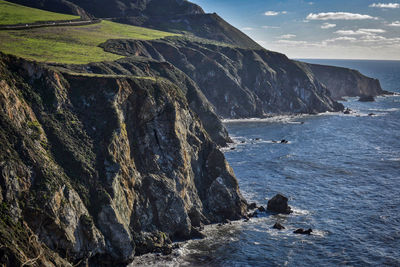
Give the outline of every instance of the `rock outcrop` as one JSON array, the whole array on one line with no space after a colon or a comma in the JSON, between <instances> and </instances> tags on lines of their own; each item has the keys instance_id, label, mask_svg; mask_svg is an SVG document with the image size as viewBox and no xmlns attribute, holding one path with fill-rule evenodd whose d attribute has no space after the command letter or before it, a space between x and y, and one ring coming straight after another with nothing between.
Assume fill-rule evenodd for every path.
<instances>
[{"instance_id":1,"label":"rock outcrop","mask_svg":"<svg viewBox=\"0 0 400 267\"><path fill-rule=\"evenodd\" d=\"M0 196L2 203L0 228L2 245L0 253L9 260L19 264L32 261L33 265L65 265L85 262L101 265L129 262L134 255L151 251L168 252L171 239L185 239L199 236L196 228L204 224L240 219L247 212L247 204L240 194L237 181L223 154L204 128L199 116L194 110L188 96L196 94L195 88L185 88L184 82L175 84L165 78L125 75L90 75L86 73L75 73L62 68L51 67L7 56L0 55Z\"/></svg>"},{"instance_id":2,"label":"rock outcrop","mask_svg":"<svg viewBox=\"0 0 400 267\"><path fill-rule=\"evenodd\" d=\"M301 63L305 66L308 66L318 80L326 86L330 92L333 99L340 100L347 96L353 97L367 95L376 96L384 94L391 93L382 89L379 80L377 79L370 78L360 73L359 71L341 67L320 65L315 64Z\"/></svg>"},{"instance_id":3,"label":"rock outcrop","mask_svg":"<svg viewBox=\"0 0 400 267\"><path fill-rule=\"evenodd\" d=\"M280 194L278 194L276 195L268 201L267 210L272 212L279 213L288 214L292 213L291 207L288 204L288 198Z\"/></svg>"}]
</instances>

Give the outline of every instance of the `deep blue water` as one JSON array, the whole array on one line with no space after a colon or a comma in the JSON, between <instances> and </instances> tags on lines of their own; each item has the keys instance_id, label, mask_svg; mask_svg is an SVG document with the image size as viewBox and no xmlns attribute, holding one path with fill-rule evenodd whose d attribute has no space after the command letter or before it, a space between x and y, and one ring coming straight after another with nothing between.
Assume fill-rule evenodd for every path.
<instances>
[{"instance_id":1,"label":"deep blue water","mask_svg":"<svg viewBox=\"0 0 400 267\"><path fill-rule=\"evenodd\" d=\"M236 142L234 150L226 150L225 154L239 181L241 191L247 200L266 206L267 201L277 193L281 193L289 197L289 203L295 211L290 215L264 215L246 222L234 222L230 225L207 227L205 231L208 237L202 240L196 240L183 244L181 248L161 264L207 266L400 266L400 96L378 97L376 102L362 103L353 98L342 104L356 111L355 115L347 115L335 113L312 116L282 117L259 121L239 121L226 123L229 132ZM382 80L382 84L390 84L394 79L393 88L400 88L400 62L397 71L393 71L390 81ZM312 236L295 235L291 232L300 227L314 229ZM276 221L286 226L285 230L279 231L271 228ZM289 139L290 144L274 144L271 140ZM378 68L376 66L367 66L365 70ZM367 116L373 112L377 116ZM153 263L160 264L156 259Z\"/></svg>"}]
</instances>

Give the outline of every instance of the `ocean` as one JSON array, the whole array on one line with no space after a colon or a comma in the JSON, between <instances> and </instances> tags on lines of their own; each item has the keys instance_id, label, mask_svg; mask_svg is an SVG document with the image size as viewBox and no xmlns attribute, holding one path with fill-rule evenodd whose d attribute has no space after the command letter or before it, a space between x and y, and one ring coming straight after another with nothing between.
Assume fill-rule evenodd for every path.
<instances>
[{"instance_id":1,"label":"ocean","mask_svg":"<svg viewBox=\"0 0 400 267\"><path fill-rule=\"evenodd\" d=\"M225 156L237 175L242 194L250 203L255 202L266 207L268 199L279 193L287 196L294 213L289 215L279 215L263 214L247 222L239 221L221 226L214 225L205 227L207 238L182 243L180 248L168 257L146 256L142 259L147 265L192 266L400 266L400 96L377 97L376 102L358 102L356 98L348 98L343 104L353 110L354 114L329 113L291 117L284 116L261 120L242 120L226 122L226 126L235 143L234 150L225 149ZM400 61L314 60L308 62L356 68L366 75L380 79L383 89L400 93ZM312 236L299 235L292 233L296 228L313 229ZM280 222L287 229L279 230L271 229L275 222ZM272 141L287 139L289 144L279 144Z\"/></svg>"}]
</instances>

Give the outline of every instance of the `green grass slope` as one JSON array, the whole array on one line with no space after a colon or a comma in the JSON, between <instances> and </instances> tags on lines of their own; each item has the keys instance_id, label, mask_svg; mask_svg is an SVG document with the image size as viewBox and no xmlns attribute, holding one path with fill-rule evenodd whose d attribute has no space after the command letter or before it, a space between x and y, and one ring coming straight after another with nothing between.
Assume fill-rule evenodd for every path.
<instances>
[{"instance_id":1,"label":"green grass slope","mask_svg":"<svg viewBox=\"0 0 400 267\"><path fill-rule=\"evenodd\" d=\"M116 23L108 21L102 21L101 23L83 26L73 26L49 27L21 30L12 30L0 31L0 51L7 54L11 54L16 56L41 62L54 63L77 64L85 64L90 62L111 61L121 58L122 56L106 52L98 45L110 39L130 39L147 40L158 39L170 36L176 36L176 34ZM36 9L19 6L23 12L11 20L13 24L20 23L26 23L28 19L41 20L49 20L49 17L45 15L41 18L39 14L54 14L60 19L67 15L53 13ZM0 14L5 14L4 17L11 17L15 9L10 9L5 1L0 1Z\"/></svg>"},{"instance_id":2,"label":"green grass slope","mask_svg":"<svg viewBox=\"0 0 400 267\"><path fill-rule=\"evenodd\" d=\"M41 21L46 21L67 20L78 19L80 16L69 15L56 13L32 8L0 0L0 25L7 25L23 23L31 23Z\"/></svg>"}]
</instances>

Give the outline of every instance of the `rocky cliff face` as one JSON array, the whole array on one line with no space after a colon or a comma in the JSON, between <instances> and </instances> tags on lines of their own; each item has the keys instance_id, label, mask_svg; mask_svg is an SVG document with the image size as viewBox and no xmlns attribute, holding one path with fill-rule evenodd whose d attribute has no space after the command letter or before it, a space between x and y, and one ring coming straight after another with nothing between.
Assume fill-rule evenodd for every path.
<instances>
[{"instance_id":1,"label":"rocky cliff face","mask_svg":"<svg viewBox=\"0 0 400 267\"><path fill-rule=\"evenodd\" d=\"M231 168L203 126L198 114L192 109L187 96L190 91L181 84L174 84L167 79L148 76L100 75L68 72L61 68L50 67L2 55L0 61L0 180L0 198L2 202L0 224L1 257L3 262L30 263L37 266L47 264L56 266L80 263L106 265L112 263L129 262L134 255L154 251L164 251L170 249L170 239L185 239L197 234L196 227L209 223L241 218L248 206L239 192L238 185Z\"/></svg>"},{"instance_id":2,"label":"rocky cliff face","mask_svg":"<svg viewBox=\"0 0 400 267\"><path fill-rule=\"evenodd\" d=\"M313 64L301 63L305 68L309 68L315 75L315 77L327 87L330 92L333 99L339 100L346 96L360 96L367 95L376 96L384 94L389 92L382 89L379 80L377 79L370 78L360 73L359 71L346 68Z\"/></svg>"},{"instance_id":3,"label":"rocky cliff face","mask_svg":"<svg viewBox=\"0 0 400 267\"><path fill-rule=\"evenodd\" d=\"M288 59L285 55L263 49L250 49L188 41L170 39L157 41L109 40L101 46L107 51L127 56L137 56L170 62L184 72L197 83L199 87L207 98L214 106L217 114L225 118L263 117L269 114L286 113L313 113L329 111L337 111L343 109L342 105L332 100L325 86L318 81L310 70L302 65Z\"/></svg>"}]
</instances>

